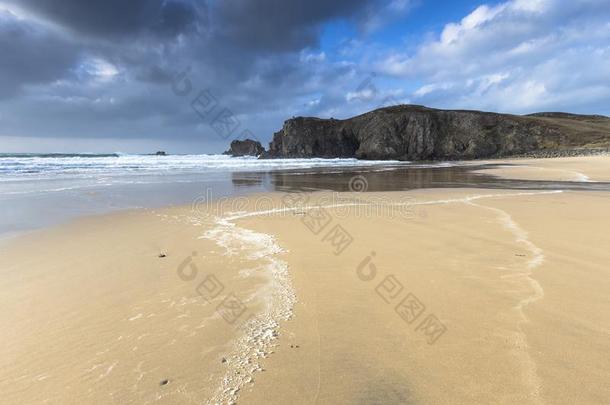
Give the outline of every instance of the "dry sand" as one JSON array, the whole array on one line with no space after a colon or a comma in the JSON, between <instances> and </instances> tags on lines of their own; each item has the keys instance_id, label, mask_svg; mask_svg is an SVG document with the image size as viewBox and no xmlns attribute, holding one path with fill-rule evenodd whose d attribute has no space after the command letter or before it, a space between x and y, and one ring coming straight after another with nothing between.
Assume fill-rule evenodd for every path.
<instances>
[{"instance_id":1,"label":"dry sand","mask_svg":"<svg viewBox=\"0 0 610 405\"><path fill-rule=\"evenodd\" d=\"M260 195L231 201L220 209L205 207L142 211L86 219L17 239L2 247L0 382L3 403L154 403L173 404L239 401L243 403L525 404L601 404L610 399L610 237L609 192L524 192L471 189L382 193ZM243 303L223 312L231 295Z\"/></svg>"},{"instance_id":2,"label":"dry sand","mask_svg":"<svg viewBox=\"0 0 610 405\"><path fill-rule=\"evenodd\" d=\"M506 178L524 180L574 181L597 181L610 182L610 155L602 155L598 156L589 156L558 158L536 159L514 159L487 161L486 163L493 163L507 166L490 169L481 170L480 172Z\"/></svg>"}]
</instances>

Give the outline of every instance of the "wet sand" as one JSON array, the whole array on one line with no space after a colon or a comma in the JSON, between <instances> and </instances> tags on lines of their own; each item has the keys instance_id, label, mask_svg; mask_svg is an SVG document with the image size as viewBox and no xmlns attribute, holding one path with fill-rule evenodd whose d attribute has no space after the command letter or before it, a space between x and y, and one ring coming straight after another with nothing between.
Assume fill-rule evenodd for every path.
<instances>
[{"instance_id":1,"label":"wet sand","mask_svg":"<svg viewBox=\"0 0 610 405\"><path fill-rule=\"evenodd\" d=\"M386 403L541 404L604 403L610 396L610 298L608 192L602 191L507 190L460 188L366 193L268 193L203 205L155 210L140 210L86 219L18 238L1 246L2 262L0 377L3 403L232 403Z\"/></svg>"},{"instance_id":2,"label":"wet sand","mask_svg":"<svg viewBox=\"0 0 610 405\"><path fill-rule=\"evenodd\" d=\"M478 403L515 404L603 403L610 393L605 382L610 376L610 319L606 292L610 286L610 271L603 265L609 258L608 220L599 220L610 196L593 193L530 194L500 193L506 196L465 198L498 194L480 190L415 192L411 218L343 217L343 212L330 210L332 217L352 235L354 243L337 257L332 246L293 218L240 221L243 226L277 234L279 243L290 251L287 255L298 299L294 320L283 326L276 353L265 362L266 372L257 378L256 385L242 392L243 403ZM447 328L442 334L419 326L432 314ZM412 305L414 296L425 308L416 320L401 303Z\"/></svg>"}]
</instances>

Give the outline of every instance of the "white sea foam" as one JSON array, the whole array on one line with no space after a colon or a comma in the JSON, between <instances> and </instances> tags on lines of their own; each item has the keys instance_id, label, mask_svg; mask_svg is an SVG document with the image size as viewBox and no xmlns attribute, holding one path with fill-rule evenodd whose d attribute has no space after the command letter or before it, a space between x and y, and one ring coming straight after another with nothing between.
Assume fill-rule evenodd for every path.
<instances>
[{"instance_id":1,"label":"white sea foam","mask_svg":"<svg viewBox=\"0 0 610 405\"><path fill-rule=\"evenodd\" d=\"M234 170L263 171L278 169L291 169L325 167L366 167L380 165L403 165L409 162L387 161L372 161L352 159L324 159L320 158L300 159L266 159L260 160L255 157L232 157L224 155L177 155L161 156L139 155L121 155L117 156L85 157L81 156L59 157L16 156L0 156L0 182L9 181L67 178L91 178L109 180L117 176L134 175L194 174L213 171L230 171Z\"/></svg>"},{"instance_id":2,"label":"white sea foam","mask_svg":"<svg viewBox=\"0 0 610 405\"><path fill-rule=\"evenodd\" d=\"M272 236L267 234L256 232L243 228L239 227L232 223L230 218L218 218L213 228L205 232L201 237L202 238L214 240L219 246L224 247L226 255L234 255L246 251L248 259L253 260L268 258L279 253L283 252Z\"/></svg>"},{"instance_id":3,"label":"white sea foam","mask_svg":"<svg viewBox=\"0 0 610 405\"><path fill-rule=\"evenodd\" d=\"M278 214L283 214L291 212L303 212L321 208L338 208L364 206L369 206L381 203L378 199L369 203L364 200L360 200L353 202L326 204L300 205L297 207L285 207L263 210L247 212L231 212L223 219L226 221L233 221L245 218L265 216L270 216ZM389 206L404 206L408 207L457 203L467 203L478 200L505 197L530 196L562 193L564 190L550 190L552 191L528 192L508 193L486 194L474 195L450 199L446 199L422 201L395 202L387 201L382 204Z\"/></svg>"},{"instance_id":4,"label":"white sea foam","mask_svg":"<svg viewBox=\"0 0 610 405\"><path fill-rule=\"evenodd\" d=\"M239 391L244 385L253 382L253 374L263 369L257 360L270 354L278 335L279 323L292 317L296 296L290 279L287 263L277 256L284 252L273 236L240 227L231 222L238 218L216 218L212 228L204 233L201 238L211 239L224 249L224 255L234 255L240 253L253 262L254 268L246 271L267 275L268 283L258 295L264 299L264 308L263 312L246 321L241 327L243 334L236 343L234 351L227 360L228 368L215 395L207 402L214 404L235 403ZM245 274L243 269L240 274Z\"/></svg>"},{"instance_id":5,"label":"white sea foam","mask_svg":"<svg viewBox=\"0 0 610 405\"><path fill-rule=\"evenodd\" d=\"M593 180L588 176L582 173L578 172L574 172L576 175L577 180L581 182L597 182Z\"/></svg>"}]
</instances>

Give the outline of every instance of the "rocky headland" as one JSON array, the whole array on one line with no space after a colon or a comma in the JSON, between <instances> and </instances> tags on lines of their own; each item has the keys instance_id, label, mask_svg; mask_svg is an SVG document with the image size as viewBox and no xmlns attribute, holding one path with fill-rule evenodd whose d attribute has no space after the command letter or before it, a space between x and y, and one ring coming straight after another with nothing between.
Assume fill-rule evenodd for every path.
<instances>
[{"instance_id":1,"label":"rocky headland","mask_svg":"<svg viewBox=\"0 0 610 405\"><path fill-rule=\"evenodd\" d=\"M400 105L378 109L346 120L298 117L287 120L280 131L275 133L267 151L262 152L261 158L351 158L389 160L450 160L488 158L514 156L558 156L595 153L608 150L610 146L610 118L598 115L583 115L549 112L526 115L516 115L464 110L442 110L413 105Z\"/></svg>"}]
</instances>

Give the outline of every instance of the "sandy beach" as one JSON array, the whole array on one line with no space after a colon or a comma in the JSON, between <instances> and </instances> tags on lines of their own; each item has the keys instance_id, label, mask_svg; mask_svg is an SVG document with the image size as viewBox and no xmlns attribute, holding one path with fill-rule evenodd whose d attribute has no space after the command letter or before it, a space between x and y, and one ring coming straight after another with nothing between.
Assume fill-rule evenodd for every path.
<instances>
[{"instance_id":1,"label":"sandy beach","mask_svg":"<svg viewBox=\"0 0 610 405\"><path fill-rule=\"evenodd\" d=\"M0 359L0 405L610 405L610 0L521 0L436 2L413 0L306 1L106 0L0 0Z\"/></svg>"},{"instance_id":2,"label":"sandy beach","mask_svg":"<svg viewBox=\"0 0 610 405\"><path fill-rule=\"evenodd\" d=\"M362 192L266 193L203 205L131 211L82 219L5 242L0 248L3 255L0 328L3 342L0 358L2 403L256 403L513 404L601 404L610 399L610 273L608 192L545 190L495 190L471 188L369 193ZM576 172L598 182L610 178L610 158L604 157L505 162L528 167L493 169L492 174L526 179L577 180Z\"/></svg>"}]
</instances>

